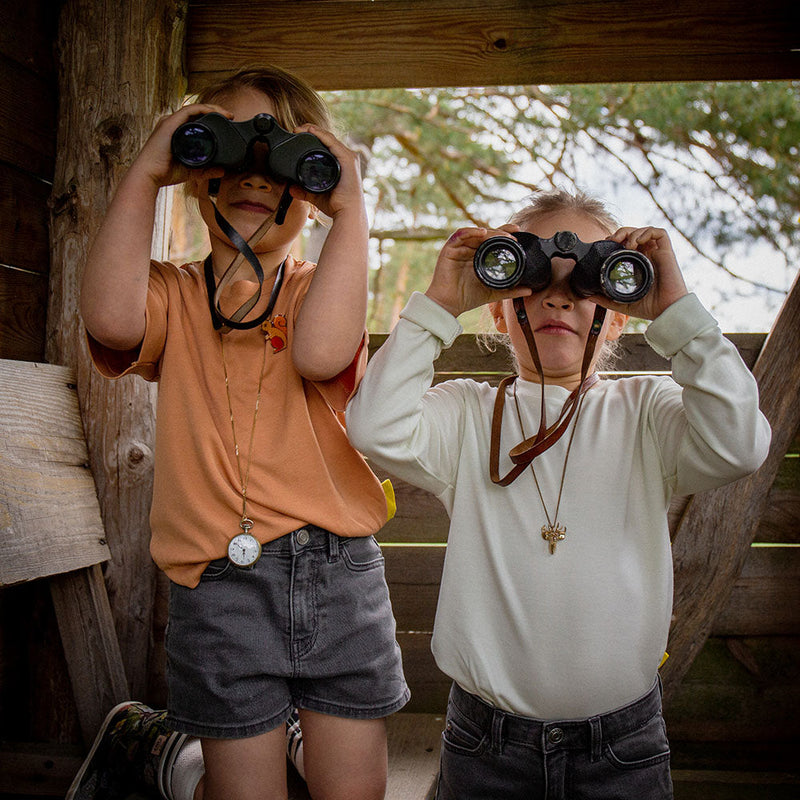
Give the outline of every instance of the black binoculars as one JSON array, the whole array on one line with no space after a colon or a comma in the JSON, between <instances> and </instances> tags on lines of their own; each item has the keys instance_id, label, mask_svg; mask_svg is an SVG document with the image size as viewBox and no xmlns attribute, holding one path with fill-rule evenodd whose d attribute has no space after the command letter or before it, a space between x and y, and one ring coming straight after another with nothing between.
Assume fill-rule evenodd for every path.
<instances>
[{"instance_id":1,"label":"black binoculars","mask_svg":"<svg viewBox=\"0 0 800 800\"><path fill-rule=\"evenodd\" d=\"M171 144L173 156L180 162L190 168L222 167L233 172L242 172L253 166L253 144L264 141L268 147L264 167L265 171L278 180L299 185L305 190L314 193L324 193L335 187L340 177L340 164L327 147L314 135L306 132L291 133L283 129L271 115L262 112L249 121L234 122L217 113L208 113L182 125L173 133Z\"/></svg>"},{"instance_id":2,"label":"black binoculars","mask_svg":"<svg viewBox=\"0 0 800 800\"><path fill-rule=\"evenodd\" d=\"M636 251L626 249L616 242L605 240L589 243L582 242L574 232L563 231L546 240L527 232L514 232L513 237L495 236L484 241L478 248L474 257L474 268L477 276L488 288L509 289L520 285L529 287L535 292L545 289L551 282L551 258L571 258L576 263L569 277L570 288L577 297L587 297L601 294L618 303L633 303L645 296L652 286L654 275L652 264L647 257Z\"/></svg>"}]
</instances>

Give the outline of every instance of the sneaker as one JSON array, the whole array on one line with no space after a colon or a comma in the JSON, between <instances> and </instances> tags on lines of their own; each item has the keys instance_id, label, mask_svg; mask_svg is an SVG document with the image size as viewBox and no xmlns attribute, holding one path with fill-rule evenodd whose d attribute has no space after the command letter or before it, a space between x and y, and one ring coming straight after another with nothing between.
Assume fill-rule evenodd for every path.
<instances>
[{"instance_id":1,"label":"sneaker","mask_svg":"<svg viewBox=\"0 0 800 800\"><path fill-rule=\"evenodd\" d=\"M292 709L290 716L286 723L286 733L287 755L301 777L305 779L304 765L303 760L303 742L299 716L297 709Z\"/></svg>"},{"instance_id":2,"label":"sneaker","mask_svg":"<svg viewBox=\"0 0 800 800\"><path fill-rule=\"evenodd\" d=\"M134 787L156 787L162 751L176 736L164 723L166 711L156 711L139 702L127 701L116 706L108 713L85 760L67 792L65 800L126 800Z\"/></svg>"}]
</instances>

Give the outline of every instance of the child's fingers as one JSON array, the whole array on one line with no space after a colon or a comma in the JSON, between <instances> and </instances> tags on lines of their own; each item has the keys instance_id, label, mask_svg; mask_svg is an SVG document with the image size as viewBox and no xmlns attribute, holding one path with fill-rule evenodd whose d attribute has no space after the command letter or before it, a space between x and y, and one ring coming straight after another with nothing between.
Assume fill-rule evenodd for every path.
<instances>
[{"instance_id":1,"label":"child's fingers","mask_svg":"<svg viewBox=\"0 0 800 800\"><path fill-rule=\"evenodd\" d=\"M671 248L669 236L665 229L651 226L636 228L621 228L610 238L628 248L634 250L660 248Z\"/></svg>"}]
</instances>

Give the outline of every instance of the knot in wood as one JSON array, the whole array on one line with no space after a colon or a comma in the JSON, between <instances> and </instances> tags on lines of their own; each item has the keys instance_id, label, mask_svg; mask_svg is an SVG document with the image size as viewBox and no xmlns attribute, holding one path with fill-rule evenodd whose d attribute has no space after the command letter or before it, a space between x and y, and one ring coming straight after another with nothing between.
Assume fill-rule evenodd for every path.
<instances>
[{"instance_id":1,"label":"knot in wood","mask_svg":"<svg viewBox=\"0 0 800 800\"><path fill-rule=\"evenodd\" d=\"M126 462L128 467L134 470L138 471L151 462L152 451L147 445L141 442L133 442L128 447L126 453Z\"/></svg>"},{"instance_id":2,"label":"knot in wood","mask_svg":"<svg viewBox=\"0 0 800 800\"><path fill-rule=\"evenodd\" d=\"M126 113L117 117L109 117L99 123L96 130L97 148L102 158L108 162L123 160L130 148L132 117Z\"/></svg>"}]
</instances>

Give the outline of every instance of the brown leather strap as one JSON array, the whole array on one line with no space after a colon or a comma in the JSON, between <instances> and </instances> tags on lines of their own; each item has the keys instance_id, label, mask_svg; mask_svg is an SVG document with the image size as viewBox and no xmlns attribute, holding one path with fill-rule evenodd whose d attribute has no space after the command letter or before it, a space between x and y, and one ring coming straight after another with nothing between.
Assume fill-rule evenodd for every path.
<instances>
[{"instance_id":1,"label":"brown leather strap","mask_svg":"<svg viewBox=\"0 0 800 800\"><path fill-rule=\"evenodd\" d=\"M606 312L605 307L597 306L584 351L579 386L570 393L556 421L549 428L546 421L544 395L544 375L535 341L522 298L515 298L514 303L515 310L541 384L540 428L535 435L526 439L510 450L509 455L515 465L504 477L499 475L499 455L506 387L517 379L516 374L503 379L498 387L493 412L490 449L490 477L494 484L506 486L513 482L536 457L554 445L565 432L577 410L581 396L598 381L596 372L587 377Z\"/></svg>"}]
</instances>

